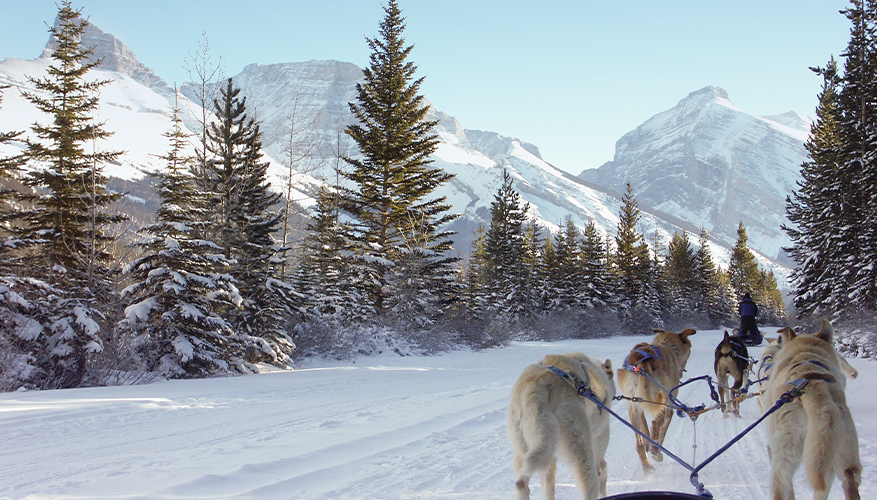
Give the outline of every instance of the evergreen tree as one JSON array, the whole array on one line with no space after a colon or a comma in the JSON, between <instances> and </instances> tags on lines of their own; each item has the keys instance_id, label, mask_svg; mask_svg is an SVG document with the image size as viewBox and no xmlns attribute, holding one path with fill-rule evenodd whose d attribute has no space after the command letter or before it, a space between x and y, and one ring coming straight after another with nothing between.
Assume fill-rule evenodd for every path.
<instances>
[{"instance_id":1,"label":"evergreen tree","mask_svg":"<svg viewBox=\"0 0 877 500\"><path fill-rule=\"evenodd\" d=\"M649 249L642 234L637 231L637 224L642 216L632 192L631 184L628 182L626 192L622 199L617 232L615 239L615 251L612 255L612 270L619 294L618 301L623 322L631 331L648 330L661 325L657 290L655 284L656 273L649 255Z\"/></svg>"},{"instance_id":2,"label":"evergreen tree","mask_svg":"<svg viewBox=\"0 0 877 500\"><path fill-rule=\"evenodd\" d=\"M437 148L438 138L431 131L437 122L424 119L430 109L418 92L423 79L413 79L417 67L406 60L414 46L406 46L402 35L405 25L396 1L390 0L380 27L380 37L367 39L371 49L370 66L364 70L363 82L357 84L357 101L349 106L358 122L345 130L359 147L360 156L343 158L351 168L342 174L354 185L343 190L344 209L351 215L356 226L350 239L359 245L358 252L370 266L370 299L379 315L387 308L386 299L418 271L434 274L426 279L429 286L439 288L422 291L444 301L455 271L456 259L446 256L451 247L450 237L452 233L438 228L457 217L446 213L451 207L444 198L430 198L434 190L454 177L431 165L430 154ZM410 266L402 261L416 254L424 266ZM391 272L395 266L404 267L403 271Z\"/></svg>"},{"instance_id":3,"label":"evergreen tree","mask_svg":"<svg viewBox=\"0 0 877 500\"><path fill-rule=\"evenodd\" d=\"M691 246L687 233L683 232L680 236L678 232L673 235L667 249L666 263L662 272L663 290L663 312L665 317L675 320L690 321L695 318L699 311L695 300L699 295L694 283L696 262L694 250Z\"/></svg>"},{"instance_id":4,"label":"evergreen tree","mask_svg":"<svg viewBox=\"0 0 877 500\"><path fill-rule=\"evenodd\" d=\"M247 359L252 362L263 361L288 365L294 345L286 330L291 311L290 307L300 296L279 276L282 249L276 244L273 235L279 228L283 216L276 210L282 195L271 191L267 176L268 163L262 160L260 126L247 114L246 101L230 77L214 103L216 121L210 124L207 134L208 140L207 149L212 154L210 195L214 208L211 219L212 238L223 248L226 258L234 260L231 273L243 299L240 308L232 308L227 311L235 332L246 345Z\"/></svg>"},{"instance_id":5,"label":"evergreen tree","mask_svg":"<svg viewBox=\"0 0 877 500\"><path fill-rule=\"evenodd\" d=\"M723 324L729 324L734 316L736 300L730 287L730 282L716 266L713 261L706 230L702 228L699 238L698 247L694 255L692 271L692 285L695 295L699 300L696 306L697 310L706 315L712 327L717 327Z\"/></svg>"},{"instance_id":6,"label":"evergreen tree","mask_svg":"<svg viewBox=\"0 0 877 500\"><path fill-rule=\"evenodd\" d=\"M185 154L187 135L183 132L179 109L173 111L173 128L165 135L170 143L170 151L162 158L167 168L153 175L158 179L157 193L161 202L155 222L141 229L142 239L135 244L143 253L125 267L124 272L134 282L122 291L127 315L120 326L130 334L134 348L146 369L174 378L205 376L242 366L238 345L233 340L233 331L219 313L241 302L229 273L231 263L216 244L199 238L200 228L207 224L200 191L195 189L195 181L188 172L193 159Z\"/></svg>"},{"instance_id":7,"label":"evergreen tree","mask_svg":"<svg viewBox=\"0 0 877 500\"><path fill-rule=\"evenodd\" d=\"M748 246L748 237L744 226L741 221L738 228L738 238L733 249L729 263L728 275L731 287L738 302L742 299L745 293L750 293L752 300L759 304L760 320L764 323L777 324L785 320L786 316L785 308L775 278L771 272L762 270L758 265L754 256Z\"/></svg>"},{"instance_id":8,"label":"evergreen tree","mask_svg":"<svg viewBox=\"0 0 877 500\"><path fill-rule=\"evenodd\" d=\"M555 237L555 247L556 258L551 269L552 284L557 296L557 305L568 309L579 307L581 295L579 287L583 280L579 242L580 238L580 232L573 222L571 217L567 216L564 224Z\"/></svg>"},{"instance_id":9,"label":"evergreen tree","mask_svg":"<svg viewBox=\"0 0 877 500\"><path fill-rule=\"evenodd\" d=\"M841 241L843 227L838 223L844 219L844 193L837 188L847 189L843 183L838 182L838 161L841 148L839 126L841 112L838 91L839 81L836 63L832 58L824 68L813 69L823 76L823 84L816 113L817 119L811 126L811 134L805 144L810 160L803 164L798 189L786 201L787 216L793 225L783 227L794 245L787 250L798 266L790 273L795 292L794 304L799 316L831 316L845 308L844 290L850 287L848 272L841 263L845 260L842 255L835 255L839 245L846 248L846 243Z\"/></svg>"},{"instance_id":10,"label":"evergreen tree","mask_svg":"<svg viewBox=\"0 0 877 500\"><path fill-rule=\"evenodd\" d=\"M607 250L595 223L592 219L585 228L582 235L580 252L581 256L581 279L582 283L581 302L584 307L599 309L612 305L616 299L614 291L610 289L611 282L609 277L608 256Z\"/></svg>"},{"instance_id":11,"label":"evergreen tree","mask_svg":"<svg viewBox=\"0 0 877 500\"><path fill-rule=\"evenodd\" d=\"M486 233L483 225L479 223L472 244L472 248L467 269L464 275L464 289L462 302L467 318L472 319L485 319L487 311L488 277L488 270L489 264L486 249Z\"/></svg>"},{"instance_id":12,"label":"evergreen tree","mask_svg":"<svg viewBox=\"0 0 877 500\"><path fill-rule=\"evenodd\" d=\"M523 263L527 248L524 232L529 204L522 203L520 194L514 190L510 174L504 170L502 183L491 204L491 222L486 235L485 253L487 258L489 301L492 309L505 319L512 321L519 321L525 313L524 288L526 282Z\"/></svg>"},{"instance_id":13,"label":"evergreen tree","mask_svg":"<svg viewBox=\"0 0 877 500\"><path fill-rule=\"evenodd\" d=\"M758 273L758 266L754 256L751 252L748 246L748 238L745 227L741 221L738 227L737 234L738 236L730 257L728 270L729 278L737 300L741 300L745 293L752 293Z\"/></svg>"},{"instance_id":14,"label":"evergreen tree","mask_svg":"<svg viewBox=\"0 0 877 500\"><path fill-rule=\"evenodd\" d=\"M352 268L347 256L350 252L351 246L344 236L346 231L339 217L339 201L337 191L322 187L317 196L313 216L306 228L308 232L303 242L302 269L300 283L309 313L323 320L346 324L355 320L364 321L373 315L365 312L369 305L361 298L364 290L358 289L351 275Z\"/></svg>"},{"instance_id":15,"label":"evergreen tree","mask_svg":"<svg viewBox=\"0 0 877 500\"><path fill-rule=\"evenodd\" d=\"M112 294L108 279L115 270L109 266L112 256L108 249L115 239L106 230L109 225L126 220L123 216L110 214L105 208L122 195L105 189L106 179L102 172L103 165L116 159L122 152L99 151L99 143L111 134L92 116L99 104L98 92L109 81L89 80L86 76L100 61L86 62L93 49L81 47L80 38L88 23L67 0L59 6L58 20L51 31L54 47L47 76L41 79L27 78L37 91L22 93L37 109L52 117L52 124L34 123L32 129L38 140L30 143L26 156L35 165L24 182L44 194L28 198L35 207L19 214L20 222L19 237L24 240L40 241L40 248L27 256L26 274L42 278L61 295L48 294L39 298L47 317L45 332L40 334L41 351L37 357L47 386L71 387L79 385L85 375L87 354L101 351L100 322L105 314L98 307L109 302Z\"/></svg>"}]
</instances>

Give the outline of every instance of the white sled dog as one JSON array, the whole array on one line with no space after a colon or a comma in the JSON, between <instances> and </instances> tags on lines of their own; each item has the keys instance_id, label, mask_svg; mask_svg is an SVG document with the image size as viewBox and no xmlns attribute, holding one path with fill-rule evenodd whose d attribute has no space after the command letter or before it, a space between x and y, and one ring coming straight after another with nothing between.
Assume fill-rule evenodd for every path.
<instances>
[{"instance_id":1,"label":"white sled dog","mask_svg":"<svg viewBox=\"0 0 877 500\"><path fill-rule=\"evenodd\" d=\"M814 499L826 499L835 475L841 481L846 500L859 499L862 466L860 461L856 428L846 402L844 388L844 377L838 355L833 346L833 328L827 320L823 320L821 332L813 335L789 335L775 355L767 386L768 401L775 401L792 388L791 382L799 380L808 381L800 397L784 405L771 415L768 428L769 440L768 450L771 463L771 491L774 500L791 500L795 498L792 481L794 473L803 458L809 482L814 491Z\"/></svg>"},{"instance_id":2,"label":"white sled dog","mask_svg":"<svg viewBox=\"0 0 877 500\"><path fill-rule=\"evenodd\" d=\"M656 336L651 343L641 343L634 346L624 363L624 367L617 370L619 388L626 397L639 398L644 402L640 403L628 401L627 405L630 422L639 430L657 443L662 445L674 411L665 405L670 403L669 396L662 388L657 386L652 379L669 391L678 385L686 366L692 346L689 337L697 332L693 329L686 329L679 333L669 332L655 329ZM651 451L653 458L659 462L663 460L663 453L656 447L637 434L636 439L636 449L645 473L651 473L654 469L647 456L647 451ZM651 431L647 420L647 415L652 418Z\"/></svg>"},{"instance_id":3,"label":"white sled dog","mask_svg":"<svg viewBox=\"0 0 877 500\"><path fill-rule=\"evenodd\" d=\"M797 336L796 332L790 325L778 330L778 338L765 339L768 343L763 351L756 372L756 380L761 380L767 378L774 363L774 359L783 344ZM770 409L776 401L772 401L768 400L768 379L759 383L760 391L758 402L761 413L763 413ZM856 379L858 375L857 370L849 364L845 358L837 354L837 357L841 371L847 378ZM846 385L846 379L842 377L839 381L845 390Z\"/></svg>"},{"instance_id":4,"label":"white sled dog","mask_svg":"<svg viewBox=\"0 0 877 500\"><path fill-rule=\"evenodd\" d=\"M564 355L548 355L538 363L526 367L513 387L507 416L508 432L514 451L514 470L517 475L516 488L518 500L530 499L529 481L534 474L539 472L544 500L555 499L556 462L559 458L570 467L583 499L590 500L606 495L607 465L604 459L609 440L609 414L593 402L579 395L577 387L586 386L608 407L611 403L616 391L612 376L612 367L610 359L602 364L597 360L581 353L571 353Z\"/></svg>"}]
</instances>

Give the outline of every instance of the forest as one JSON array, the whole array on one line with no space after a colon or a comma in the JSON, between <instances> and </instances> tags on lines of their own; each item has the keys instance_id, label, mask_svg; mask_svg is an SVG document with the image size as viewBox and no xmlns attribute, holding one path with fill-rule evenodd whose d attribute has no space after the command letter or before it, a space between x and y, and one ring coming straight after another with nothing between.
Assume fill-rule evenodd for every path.
<instances>
[{"instance_id":1,"label":"forest","mask_svg":"<svg viewBox=\"0 0 877 500\"><path fill-rule=\"evenodd\" d=\"M489 227L479 227L467 259L457 257L446 224L459 216L434 191L453 177L431 164L438 143L410 54L402 12L395 0L388 0L377 37L366 39L372 54L350 108L357 121L343 131L357 146L353 155L338 154L338 183L320 188L301 240L286 238L292 203L269 184L260 125L232 78L215 83L216 95L201 94L204 113L194 136L186 133L177 107L165 150L156 152L164 167L153 174L160 205L152 220L125 242L111 229L128 218L114 208L124 194L110 189L102 168L122 153L94 147L110 134L93 116L101 87L110 82L85 78L101 61L87 61L92 49L79 43L87 22L68 0L60 4L49 72L29 79L36 91L23 94L47 119L33 125L24 153L0 161L0 390L62 388L259 372L260 363L293 368L297 359L315 355L348 360L367 353L428 354L462 347L480 349L523 339L587 338L651 332L655 328L731 328L738 323L737 302L747 292L760 306L760 324L774 326L826 317L854 328L873 324L877 293L877 207L867 202L877 197L877 113L877 8L856 0L845 13L853 25L842 73L834 59L815 71L825 78L799 187L787 200L793 260L790 315L773 274L756 264L742 221L727 269L714 263L707 232L674 234L665 249L636 230L641 214L630 185L624 194L615 235L603 235L593 223L581 229L569 221L554 234L536 224L507 172L493 197ZM847 348L870 356L873 333ZM0 131L1 142L19 141L23 131Z\"/></svg>"}]
</instances>

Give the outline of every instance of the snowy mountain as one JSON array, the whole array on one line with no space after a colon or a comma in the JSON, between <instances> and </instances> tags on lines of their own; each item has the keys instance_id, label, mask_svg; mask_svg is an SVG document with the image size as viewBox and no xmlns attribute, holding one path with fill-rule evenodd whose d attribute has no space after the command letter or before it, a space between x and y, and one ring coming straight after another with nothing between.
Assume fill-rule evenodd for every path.
<instances>
[{"instance_id":1,"label":"snowy mountain","mask_svg":"<svg viewBox=\"0 0 877 500\"><path fill-rule=\"evenodd\" d=\"M489 224L489 207L501 182L503 169L510 172L519 191L539 223L554 230L569 216L582 228L592 219L605 234L614 234L620 205L618 186L600 177L587 182L544 161L535 145L491 132L465 129L454 117L433 109L431 118L438 120L439 147L433 156L436 165L457 176L437 193L451 201L454 211L463 215L452 226L459 233L454 245L458 254L467 255L476 227ZM342 130L353 121L347 103L355 99L355 84L363 77L360 67L336 60L266 65L252 64L233 77L236 86L242 88L250 111L261 122L266 152L272 160L271 176L278 189L291 177L297 190L292 196L303 208L311 205L310 195L321 182L336 182L337 153L354 154L353 146ZM169 130L174 95L171 87L151 70L139 63L131 50L114 37L91 25L84 36L85 43L96 46L94 57L104 61L100 69L90 73L91 78L113 80L102 91L99 118L113 134L101 148L126 151L117 164L108 166L106 173L130 184L125 187L139 198L149 198L151 193L130 188L161 164L155 155L166 153L167 140L162 134ZM725 263L736 232L736 215L727 215L733 226L715 223L703 215L704 196L691 196L693 189L674 189L675 201L655 203L651 192L639 178L634 179L635 194L644 213L639 229L651 241L667 242L674 232L689 231L697 235L702 225L714 232L716 261ZM736 141L742 136L751 137L753 154L766 164L783 163L788 169L766 190L744 189L757 207L770 206L764 218L768 222L793 185L788 181L798 156L790 134L773 133L774 149L762 149L742 118L727 124L729 117L748 116L727 103L727 110L736 110L738 115L725 115L709 107L709 99L689 99L687 118L701 116L704 122L717 121L726 127L713 126L714 133L738 134L713 137L717 144ZM6 90L0 113L0 130L27 130L34 121L46 121L14 88ZM41 78L49 64L49 45L41 58L33 60L8 58L0 62L0 83L32 91L26 76ZM652 126L644 133L656 141L673 144L684 140L686 125L679 123L663 132L657 116L645 124ZM711 186L709 197L735 200L742 194L722 191L743 186L724 182L720 170L712 180L699 171L696 184ZM751 247L773 257L777 252L779 238L764 238L765 231L747 218ZM183 85L180 108L192 118L200 114L191 85ZM788 269L763 259L781 278ZM11 154L24 143L0 147L0 154ZM761 118L768 129L793 128ZM806 134L801 132L796 141L799 150ZM601 182L613 189L596 187Z\"/></svg>"},{"instance_id":2,"label":"snowy mountain","mask_svg":"<svg viewBox=\"0 0 877 500\"><path fill-rule=\"evenodd\" d=\"M629 181L639 202L703 227L724 243L733 245L740 220L746 226L750 246L773 259L783 259L781 248L792 243L780 227L788 222L785 213L785 199L794 190L807 154L803 145L809 133L810 121L794 113L768 117L758 117L740 110L730 101L726 92L719 87L707 87L690 94L671 109L656 115L618 140L614 159L598 168L581 172L581 178L612 190L623 190Z\"/></svg>"}]
</instances>

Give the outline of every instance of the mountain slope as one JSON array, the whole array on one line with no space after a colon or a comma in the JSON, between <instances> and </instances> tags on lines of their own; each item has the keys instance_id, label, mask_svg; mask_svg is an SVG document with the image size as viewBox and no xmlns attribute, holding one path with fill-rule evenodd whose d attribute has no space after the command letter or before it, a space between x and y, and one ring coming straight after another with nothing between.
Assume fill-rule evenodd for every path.
<instances>
[{"instance_id":1,"label":"mountain slope","mask_svg":"<svg viewBox=\"0 0 877 500\"><path fill-rule=\"evenodd\" d=\"M467 255L476 227L489 224L489 207L501 182L503 170L508 170L524 200L530 204L533 216L541 224L554 230L567 215L582 228L592 219L605 235L614 235L620 204L617 184L609 189L595 187L602 179L588 183L544 161L535 145L487 131L466 130L454 117L433 109L429 118L438 120L439 147L433 156L435 164L456 176L435 194L446 197L461 217L454 222L456 253ZM247 66L242 73L233 77L236 86L243 88L249 110L262 124L266 154L272 159L271 180L279 190L290 180L294 186L293 198L303 207L311 206L310 196L320 183L336 183L336 169L344 166L337 155L355 155L354 146L342 130L353 121L347 103L355 99L355 86L362 76L361 68L349 63L334 61L313 61L305 62ZM174 101L173 90L151 70L143 66L122 42L92 26L86 34L86 41L96 46L94 57L104 59L102 68L91 73L92 78L113 80L101 93L101 107L98 118L114 134L101 148L127 151L118 164L109 165L105 173L123 181L136 181L161 165L156 156L167 150L167 140L161 135L170 129L170 108ZM668 241L673 232L685 230L697 234L703 224L697 208L689 208L683 196L672 203L653 203L649 191L634 190L644 214L639 230L651 240ZM46 121L15 89L6 90L0 114L0 130L27 130L34 121ZM25 75L41 78L49 64L47 47L43 57L28 61L10 58L0 61L0 82L32 90ZM725 225L707 225L718 243L712 247L719 263L727 263L729 243L734 244ZM191 125L201 109L193 103L191 87L184 84L179 104ZM10 154L24 147L23 142L0 147L0 154ZM661 139L660 128L652 127L653 139L673 143L672 135ZM722 183L707 179L702 182L714 187L711 193L719 193ZM759 250L760 234L751 234L751 248ZM131 194L148 199L150 192L136 190ZM763 259L782 275L787 271ZM788 153L788 148L775 148L774 153ZM691 115L701 113L693 105ZM760 197L755 203L766 204Z\"/></svg>"},{"instance_id":2,"label":"mountain slope","mask_svg":"<svg viewBox=\"0 0 877 500\"><path fill-rule=\"evenodd\" d=\"M733 105L725 91L717 87L706 87L689 95L673 108L658 114L618 140L614 159L598 168L581 172L581 178L613 190L623 190L626 183L630 182L639 202L661 211L671 213L707 230L727 244L733 245L740 220L746 225L750 246L775 259L783 258L781 247L790 245L790 240L780 227L788 222L785 213L785 201L800 178L800 167L807 154L803 145L809 133L809 122L793 113L772 117L759 117L745 112Z\"/></svg>"}]
</instances>

